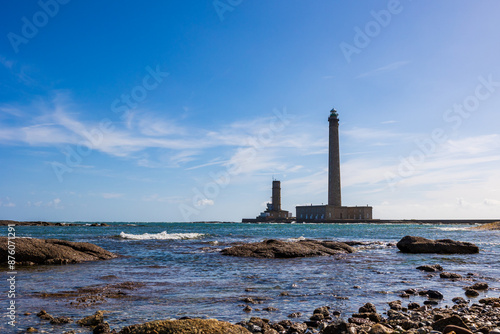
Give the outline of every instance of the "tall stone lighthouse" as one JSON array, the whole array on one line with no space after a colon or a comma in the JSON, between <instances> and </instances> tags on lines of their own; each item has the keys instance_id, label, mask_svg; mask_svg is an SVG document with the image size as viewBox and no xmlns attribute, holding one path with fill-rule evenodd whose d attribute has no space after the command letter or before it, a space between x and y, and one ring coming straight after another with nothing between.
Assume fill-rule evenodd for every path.
<instances>
[{"instance_id":1,"label":"tall stone lighthouse","mask_svg":"<svg viewBox=\"0 0 500 334\"><path fill-rule=\"evenodd\" d=\"M330 115L328 119L329 123L329 158L328 181L328 205L340 207L341 205L341 190L340 167L339 138L339 120L337 111L333 108L330 112Z\"/></svg>"},{"instance_id":2,"label":"tall stone lighthouse","mask_svg":"<svg viewBox=\"0 0 500 334\"><path fill-rule=\"evenodd\" d=\"M340 160L339 143L339 120L337 111L332 109L328 118L329 126L328 184L328 201L327 205L302 205L296 207L296 222L324 222L347 221L352 221L361 222L373 219L371 206L342 206L341 195Z\"/></svg>"}]
</instances>

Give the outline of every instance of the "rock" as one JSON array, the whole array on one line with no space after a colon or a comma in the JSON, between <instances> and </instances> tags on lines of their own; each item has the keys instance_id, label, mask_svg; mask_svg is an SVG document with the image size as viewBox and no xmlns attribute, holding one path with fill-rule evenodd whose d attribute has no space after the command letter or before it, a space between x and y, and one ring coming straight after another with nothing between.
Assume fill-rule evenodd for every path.
<instances>
[{"instance_id":1,"label":"rock","mask_svg":"<svg viewBox=\"0 0 500 334\"><path fill-rule=\"evenodd\" d=\"M303 323L293 323L289 328L288 332L292 332L293 333L294 331L298 333L304 333L307 329L307 325Z\"/></svg>"},{"instance_id":2,"label":"rock","mask_svg":"<svg viewBox=\"0 0 500 334\"><path fill-rule=\"evenodd\" d=\"M453 316L441 319L435 322L432 326L433 329L438 331L443 332L444 328L448 326L448 325L452 325L460 327L469 330L469 329L460 316L454 315Z\"/></svg>"},{"instance_id":3,"label":"rock","mask_svg":"<svg viewBox=\"0 0 500 334\"><path fill-rule=\"evenodd\" d=\"M394 310L398 311L402 310L402 302L399 300L394 300L396 301L392 301L388 303L389 307Z\"/></svg>"},{"instance_id":4,"label":"rock","mask_svg":"<svg viewBox=\"0 0 500 334\"><path fill-rule=\"evenodd\" d=\"M110 327L108 323L106 322L105 322L98 324L93 330L93 334L106 334L110 333Z\"/></svg>"},{"instance_id":5,"label":"rock","mask_svg":"<svg viewBox=\"0 0 500 334\"><path fill-rule=\"evenodd\" d=\"M463 277L461 275L456 273L443 272L441 273L440 274L440 278L451 279L459 279Z\"/></svg>"},{"instance_id":6,"label":"rock","mask_svg":"<svg viewBox=\"0 0 500 334\"><path fill-rule=\"evenodd\" d=\"M77 321L77 325L78 324L82 326L93 327L103 323L104 316L102 311L96 311L95 315L88 316L84 318Z\"/></svg>"},{"instance_id":7,"label":"rock","mask_svg":"<svg viewBox=\"0 0 500 334\"><path fill-rule=\"evenodd\" d=\"M222 250L220 254L243 257L270 258L286 258L305 257L324 256L354 252L354 248L344 243L339 242L308 240L302 240L294 242L270 239L262 242L250 243L231 247Z\"/></svg>"},{"instance_id":8,"label":"rock","mask_svg":"<svg viewBox=\"0 0 500 334\"><path fill-rule=\"evenodd\" d=\"M488 298L484 298L479 300L479 303L488 305L492 305L496 303L500 303L500 298L497 298L492 297Z\"/></svg>"},{"instance_id":9,"label":"rock","mask_svg":"<svg viewBox=\"0 0 500 334\"><path fill-rule=\"evenodd\" d=\"M500 230L500 221L496 222L490 223L480 225L480 226L471 227L470 229L473 230Z\"/></svg>"},{"instance_id":10,"label":"rock","mask_svg":"<svg viewBox=\"0 0 500 334\"><path fill-rule=\"evenodd\" d=\"M252 310L252 308L248 305L247 304L243 310L245 312L251 312Z\"/></svg>"},{"instance_id":11,"label":"rock","mask_svg":"<svg viewBox=\"0 0 500 334\"><path fill-rule=\"evenodd\" d=\"M466 288L465 293L466 296L471 297L475 297L479 296L479 292L476 291L476 290L468 288Z\"/></svg>"},{"instance_id":12,"label":"rock","mask_svg":"<svg viewBox=\"0 0 500 334\"><path fill-rule=\"evenodd\" d=\"M416 269L425 271L426 272L434 272L443 271L443 267L441 265L437 264L433 265L425 265L417 267Z\"/></svg>"},{"instance_id":13,"label":"rock","mask_svg":"<svg viewBox=\"0 0 500 334\"><path fill-rule=\"evenodd\" d=\"M438 291L434 290L427 290L426 295L429 297L427 298L436 299L443 299L444 297L442 293Z\"/></svg>"},{"instance_id":14,"label":"rock","mask_svg":"<svg viewBox=\"0 0 500 334\"><path fill-rule=\"evenodd\" d=\"M423 302L425 306L426 305L430 305L434 306L440 304L436 301L432 300L428 300Z\"/></svg>"},{"instance_id":15,"label":"rock","mask_svg":"<svg viewBox=\"0 0 500 334\"><path fill-rule=\"evenodd\" d=\"M500 327L498 327L489 331L489 334L500 334Z\"/></svg>"},{"instance_id":16,"label":"rock","mask_svg":"<svg viewBox=\"0 0 500 334\"><path fill-rule=\"evenodd\" d=\"M460 297L456 297L451 300L456 304L466 304L469 302L464 299L465 298Z\"/></svg>"},{"instance_id":17,"label":"rock","mask_svg":"<svg viewBox=\"0 0 500 334\"><path fill-rule=\"evenodd\" d=\"M375 313L377 312L374 304L370 303L366 303L365 305L359 308L359 313Z\"/></svg>"},{"instance_id":18,"label":"rock","mask_svg":"<svg viewBox=\"0 0 500 334\"><path fill-rule=\"evenodd\" d=\"M340 334L347 333L350 327L346 322L342 321L338 321L328 325L328 326L324 328L322 334Z\"/></svg>"},{"instance_id":19,"label":"rock","mask_svg":"<svg viewBox=\"0 0 500 334\"><path fill-rule=\"evenodd\" d=\"M413 295L417 293L417 290L412 288L410 289L408 289L404 291L405 293L409 295Z\"/></svg>"},{"instance_id":20,"label":"rock","mask_svg":"<svg viewBox=\"0 0 500 334\"><path fill-rule=\"evenodd\" d=\"M65 324L73 322L73 320L71 318L67 317L58 317L56 318L52 318L50 321L51 324Z\"/></svg>"},{"instance_id":21,"label":"rock","mask_svg":"<svg viewBox=\"0 0 500 334\"><path fill-rule=\"evenodd\" d=\"M368 319L369 317L369 320L373 322L378 323L382 322L383 318L382 318L381 314L377 313L370 313Z\"/></svg>"},{"instance_id":22,"label":"rock","mask_svg":"<svg viewBox=\"0 0 500 334\"><path fill-rule=\"evenodd\" d=\"M473 285L469 287L469 289L478 290L487 290L489 287L487 283L482 282L480 283L476 283Z\"/></svg>"},{"instance_id":23,"label":"rock","mask_svg":"<svg viewBox=\"0 0 500 334\"><path fill-rule=\"evenodd\" d=\"M473 332L469 330L458 326L453 325L449 325L445 327L443 331L443 334L447 334L453 332L457 334L473 334Z\"/></svg>"},{"instance_id":24,"label":"rock","mask_svg":"<svg viewBox=\"0 0 500 334\"><path fill-rule=\"evenodd\" d=\"M419 304L415 302L412 302L408 304L408 309L411 310L419 309L420 307L420 305Z\"/></svg>"},{"instance_id":25,"label":"rock","mask_svg":"<svg viewBox=\"0 0 500 334\"><path fill-rule=\"evenodd\" d=\"M287 316L290 318L298 318L302 316L302 313L300 312L293 312L295 313L291 313L291 314Z\"/></svg>"},{"instance_id":26,"label":"rock","mask_svg":"<svg viewBox=\"0 0 500 334\"><path fill-rule=\"evenodd\" d=\"M279 309L274 307L267 307L262 310L269 312L274 312L279 311Z\"/></svg>"},{"instance_id":27,"label":"rock","mask_svg":"<svg viewBox=\"0 0 500 334\"><path fill-rule=\"evenodd\" d=\"M86 261L92 261L110 259L118 256L90 243L65 241L66 240L50 239L16 238L16 262L32 262L38 264L61 264L76 263ZM7 259L7 237L0 237L0 254L2 261Z\"/></svg>"},{"instance_id":28,"label":"rock","mask_svg":"<svg viewBox=\"0 0 500 334\"><path fill-rule=\"evenodd\" d=\"M251 332L239 325L233 325L227 322L220 321L213 319L191 319L187 320L161 320L135 325L127 326L118 333L123 334L189 334L193 333L214 334L250 334Z\"/></svg>"},{"instance_id":29,"label":"rock","mask_svg":"<svg viewBox=\"0 0 500 334\"><path fill-rule=\"evenodd\" d=\"M371 321L372 320L362 318L352 317L348 319L348 322L352 324L359 325L372 325L375 323Z\"/></svg>"},{"instance_id":30,"label":"rock","mask_svg":"<svg viewBox=\"0 0 500 334\"><path fill-rule=\"evenodd\" d=\"M33 327L28 327L30 328L27 328L26 332L30 333L37 332L39 331L37 329Z\"/></svg>"},{"instance_id":31,"label":"rock","mask_svg":"<svg viewBox=\"0 0 500 334\"><path fill-rule=\"evenodd\" d=\"M41 310L38 314L37 312L37 317L39 317L41 319L45 320L49 320L49 321L53 319L54 319L54 317L46 312L45 310Z\"/></svg>"},{"instance_id":32,"label":"rock","mask_svg":"<svg viewBox=\"0 0 500 334\"><path fill-rule=\"evenodd\" d=\"M369 331L369 334L389 334L393 332L394 331L388 328L383 325L379 324L376 324L372 326Z\"/></svg>"},{"instance_id":33,"label":"rock","mask_svg":"<svg viewBox=\"0 0 500 334\"><path fill-rule=\"evenodd\" d=\"M478 246L471 243L465 242L455 241L448 239L432 240L421 237L411 236L405 236L396 244L399 250L404 253L427 253L450 254L472 254L480 252Z\"/></svg>"},{"instance_id":34,"label":"rock","mask_svg":"<svg viewBox=\"0 0 500 334\"><path fill-rule=\"evenodd\" d=\"M323 307L316 308L313 312L313 314L321 314L325 317L329 317L330 315L330 307L328 306L321 306Z\"/></svg>"}]
</instances>

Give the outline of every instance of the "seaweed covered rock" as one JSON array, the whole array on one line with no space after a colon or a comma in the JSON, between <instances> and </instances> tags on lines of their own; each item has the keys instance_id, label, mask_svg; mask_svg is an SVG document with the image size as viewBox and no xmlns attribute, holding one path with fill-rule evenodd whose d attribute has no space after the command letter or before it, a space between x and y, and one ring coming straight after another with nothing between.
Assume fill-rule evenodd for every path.
<instances>
[{"instance_id":1,"label":"seaweed covered rock","mask_svg":"<svg viewBox=\"0 0 500 334\"><path fill-rule=\"evenodd\" d=\"M25 263L38 264L60 264L77 263L87 261L94 261L115 258L117 255L91 243L65 241L67 240L49 239L23 238L15 238L16 261L21 264ZM7 237L0 237L0 256L3 261L7 261L8 247Z\"/></svg>"},{"instance_id":2,"label":"seaweed covered rock","mask_svg":"<svg viewBox=\"0 0 500 334\"><path fill-rule=\"evenodd\" d=\"M238 325L233 325L227 322L220 321L213 319L186 319L182 320L164 320L154 321L138 325L132 325L124 328L118 333L123 334L189 334L193 333L216 334L251 334L248 330Z\"/></svg>"},{"instance_id":3,"label":"seaweed covered rock","mask_svg":"<svg viewBox=\"0 0 500 334\"><path fill-rule=\"evenodd\" d=\"M325 256L346 253L350 253L355 252L353 248L345 243L339 242L310 240L290 241L286 241L270 239L262 242L257 242L234 246L221 251L221 254L242 257L271 258L287 258L304 257Z\"/></svg>"},{"instance_id":4,"label":"seaweed covered rock","mask_svg":"<svg viewBox=\"0 0 500 334\"><path fill-rule=\"evenodd\" d=\"M405 236L396 244L399 250L404 253L426 253L449 254L474 254L479 252L479 248L477 245L467 242L456 241L448 239L431 240L422 237L410 236Z\"/></svg>"}]
</instances>

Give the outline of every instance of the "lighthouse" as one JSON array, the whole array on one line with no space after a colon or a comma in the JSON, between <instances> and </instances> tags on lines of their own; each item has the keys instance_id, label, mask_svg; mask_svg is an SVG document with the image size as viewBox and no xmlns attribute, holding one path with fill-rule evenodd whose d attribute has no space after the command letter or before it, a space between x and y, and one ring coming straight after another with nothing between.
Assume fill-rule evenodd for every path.
<instances>
[{"instance_id":1,"label":"lighthouse","mask_svg":"<svg viewBox=\"0 0 500 334\"><path fill-rule=\"evenodd\" d=\"M341 205L341 191L340 168L339 138L339 120L337 111L333 108L330 112L330 115L328 119L329 123L329 158L328 181L328 205L340 207Z\"/></svg>"}]
</instances>

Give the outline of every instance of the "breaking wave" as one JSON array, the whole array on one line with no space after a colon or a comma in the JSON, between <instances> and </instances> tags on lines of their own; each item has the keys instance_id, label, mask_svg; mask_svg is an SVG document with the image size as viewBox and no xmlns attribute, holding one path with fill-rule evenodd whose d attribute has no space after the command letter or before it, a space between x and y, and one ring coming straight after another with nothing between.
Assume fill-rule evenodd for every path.
<instances>
[{"instance_id":1,"label":"breaking wave","mask_svg":"<svg viewBox=\"0 0 500 334\"><path fill-rule=\"evenodd\" d=\"M139 240L151 240L155 239L160 240L177 240L192 239L196 239L201 237L205 234L195 233L172 233L170 234L165 231L159 233L153 234L147 233L136 235L138 234L130 234L123 232L120 233L120 237L124 239Z\"/></svg>"}]
</instances>

